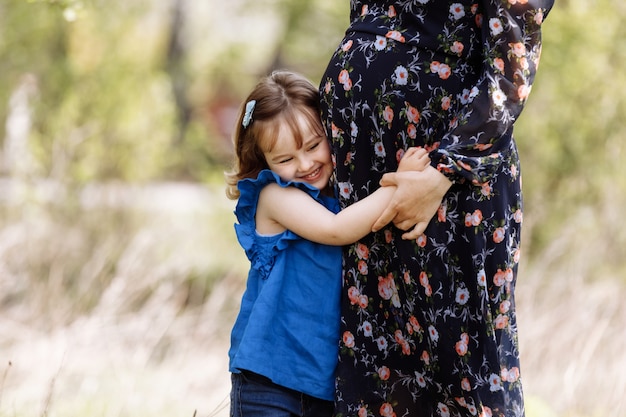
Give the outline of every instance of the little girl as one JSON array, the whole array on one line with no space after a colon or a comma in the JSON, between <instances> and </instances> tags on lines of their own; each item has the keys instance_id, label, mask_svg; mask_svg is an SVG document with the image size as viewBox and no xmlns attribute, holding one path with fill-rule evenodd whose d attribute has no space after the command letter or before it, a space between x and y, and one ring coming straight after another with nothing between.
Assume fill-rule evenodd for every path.
<instances>
[{"instance_id":1,"label":"little girl","mask_svg":"<svg viewBox=\"0 0 626 417\"><path fill-rule=\"evenodd\" d=\"M254 88L242 109L234 136L235 152L235 170L226 175L229 198L238 200L235 212L238 222L235 226L237 237L251 263L248 279L239 314L232 331L229 369L232 374L231 417L296 416L331 416L333 412L334 376L339 344L339 302L341 287L341 245L352 243L368 234L393 194L394 187L381 187L361 201L341 211L330 183L334 167L329 145L320 120L318 91L308 80L297 74L282 71L273 73ZM399 162L399 170L422 170L430 164L425 149L411 148Z\"/></svg>"}]
</instances>

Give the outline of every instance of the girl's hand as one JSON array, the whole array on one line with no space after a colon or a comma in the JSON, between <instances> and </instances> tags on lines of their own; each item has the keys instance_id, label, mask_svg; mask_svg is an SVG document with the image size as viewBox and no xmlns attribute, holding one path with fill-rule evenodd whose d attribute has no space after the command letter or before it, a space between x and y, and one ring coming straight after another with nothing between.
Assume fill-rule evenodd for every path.
<instances>
[{"instance_id":1,"label":"girl's hand","mask_svg":"<svg viewBox=\"0 0 626 417\"><path fill-rule=\"evenodd\" d=\"M407 149L399 163L398 172L405 171L422 171L430 165L430 159L427 152L424 148L420 147L412 147Z\"/></svg>"},{"instance_id":2,"label":"girl's hand","mask_svg":"<svg viewBox=\"0 0 626 417\"><path fill-rule=\"evenodd\" d=\"M395 185L397 188L388 206L372 227L372 231L378 231L392 220L396 227L406 231L412 228L409 232L403 234L402 238L408 240L417 238L423 233L442 202L444 196L452 184L447 178L430 165L422 171L412 171L388 173L383 176L380 182L381 186Z\"/></svg>"}]
</instances>

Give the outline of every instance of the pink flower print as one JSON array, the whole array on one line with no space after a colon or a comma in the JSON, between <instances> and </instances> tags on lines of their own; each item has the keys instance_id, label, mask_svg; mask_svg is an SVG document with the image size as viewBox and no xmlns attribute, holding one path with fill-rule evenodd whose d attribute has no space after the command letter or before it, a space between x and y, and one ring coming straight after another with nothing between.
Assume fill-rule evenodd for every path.
<instances>
[{"instance_id":1,"label":"pink flower print","mask_svg":"<svg viewBox=\"0 0 626 417\"><path fill-rule=\"evenodd\" d=\"M432 295L432 288L430 284L424 287L424 289L425 295L429 297Z\"/></svg>"},{"instance_id":2,"label":"pink flower print","mask_svg":"<svg viewBox=\"0 0 626 417\"><path fill-rule=\"evenodd\" d=\"M528 97L530 93L531 89L527 84L521 84L518 88L517 90L518 96L520 100L526 100Z\"/></svg>"},{"instance_id":3,"label":"pink flower print","mask_svg":"<svg viewBox=\"0 0 626 417\"><path fill-rule=\"evenodd\" d=\"M415 125L413 124L409 124L407 127L407 134L411 139L415 139L417 136L417 130Z\"/></svg>"},{"instance_id":4,"label":"pink flower print","mask_svg":"<svg viewBox=\"0 0 626 417\"><path fill-rule=\"evenodd\" d=\"M350 50L353 44L353 41L351 40L349 40L343 44L341 48L343 52L346 52Z\"/></svg>"},{"instance_id":5,"label":"pink flower print","mask_svg":"<svg viewBox=\"0 0 626 417\"><path fill-rule=\"evenodd\" d=\"M440 64L439 68L437 72L439 76L442 80L444 80L448 79L451 74L451 69L449 65L445 64Z\"/></svg>"},{"instance_id":6,"label":"pink flower print","mask_svg":"<svg viewBox=\"0 0 626 417\"><path fill-rule=\"evenodd\" d=\"M498 57L494 59L494 66L496 70L500 73L504 73L505 66L504 62L505 61L501 58Z\"/></svg>"},{"instance_id":7,"label":"pink flower print","mask_svg":"<svg viewBox=\"0 0 626 417\"><path fill-rule=\"evenodd\" d=\"M506 273L500 269L498 269L498 271L494 274L493 281L494 285L500 287L504 284L506 280L505 279Z\"/></svg>"},{"instance_id":8,"label":"pink flower print","mask_svg":"<svg viewBox=\"0 0 626 417\"><path fill-rule=\"evenodd\" d=\"M420 119L420 114L418 110L407 102L405 102L406 108L406 114L407 120L411 123L413 123L418 124Z\"/></svg>"},{"instance_id":9,"label":"pink flower print","mask_svg":"<svg viewBox=\"0 0 626 417\"><path fill-rule=\"evenodd\" d=\"M501 243L504 239L505 233L505 229L502 227L497 227L493 233L493 241L496 243Z\"/></svg>"},{"instance_id":10,"label":"pink flower print","mask_svg":"<svg viewBox=\"0 0 626 417\"><path fill-rule=\"evenodd\" d=\"M427 237L425 234L421 234L421 235L417 237L416 242L417 245L422 248L426 246L427 242Z\"/></svg>"},{"instance_id":11,"label":"pink flower print","mask_svg":"<svg viewBox=\"0 0 626 417\"><path fill-rule=\"evenodd\" d=\"M515 248L513 252L513 259L516 264L519 263L521 256L521 251L519 248Z\"/></svg>"},{"instance_id":12,"label":"pink flower print","mask_svg":"<svg viewBox=\"0 0 626 417\"><path fill-rule=\"evenodd\" d=\"M509 321L509 317L505 315L500 314L496 317L495 322L495 328L501 330L502 330L508 327Z\"/></svg>"},{"instance_id":13,"label":"pink flower print","mask_svg":"<svg viewBox=\"0 0 626 417\"><path fill-rule=\"evenodd\" d=\"M520 57L518 61L520 68L525 71L529 69L529 64L527 59L524 55L523 57Z\"/></svg>"},{"instance_id":14,"label":"pink flower print","mask_svg":"<svg viewBox=\"0 0 626 417\"><path fill-rule=\"evenodd\" d=\"M390 5L388 9L387 16L391 18L396 17L397 14L396 13L395 7L392 5Z\"/></svg>"},{"instance_id":15,"label":"pink flower print","mask_svg":"<svg viewBox=\"0 0 626 417\"><path fill-rule=\"evenodd\" d=\"M359 243L358 243L356 247L356 253L359 259L367 260L369 257L369 249L365 244Z\"/></svg>"},{"instance_id":16,"label":"pink flower print","mask_svg":"<svg viewBox=\"0 0 626 417\"><path fill-rule=\"evenodd\" d=\"M389 106L387 105L384 110L383 113L383 118L387 123L389 128L391 128L391 125L394 118L394 114L393 109Z\"/></svg>"},{"instance_id":17,"label":"pink flower print","mask_svg":"<svg viewBox=\"0 0 626 417\"><path fill-rule=\"evenodd\" d=\"M389 379L390 375L390 369L386 366L381 366L378 370L378 375L380 379L380 380L385 381Z\"/></svg>"},{"instance_id":18,"label":"pink flower print","mask_svg":"<svg viewBox=\"0 0 626 417\"><path fill-rule=\"evenodd\" d=\"M409 355L410 353L410 346L408 342L405 338L400 329L397 329L394 334L394 338L396 342L401 348L404 355Z\"/></svg>"},{"instance_id":19,"label":"pink flower print","mask_svg":"<svg viewBox=\"0 0 626 417\"><path fill-rule=\"evenodd\" d=\"M352 87L352 83L348 70L344 69L339 73L338 78L339 83L343 85L345 91L349 91Z\"/></svg>"},{"instance_id":20,"label":"pink flower print","mask_svg":"<svg viewBox=\"0 0 626 417\"><path fill-rule=\"evenodd\" d=\"M342 337L343 343L346 347L351 349L355 346L354 337L354 335L349 331L345 331Z\"/></svg>"},{"instance_id":21,"label":"pink flower print","mask_svg":"<svg viewBox=\"0 0 626 417\"><path fill-rule=\"evenodd\" d=\"M357 269L358 269L360 274L363 275L367 275L367 271L369 271L369 269L367 266L367 262L366 262L362 259L361 258L357 264Z\"/></svg>"},{"instance_id":22,"label":"pink flower print","mask_svg":"<svg viewBox=\"0 0 626 417\"><path fill-rule=\"evenodd\" d=\"M462 339L458 341L457 341L455 345L455 349L456 351L459 356L464 356L467 354L468 350L468 340L464 340Z\"/></svg>"},{"instance_id":23,"label":"pink flower print","mask_svg":"<svg viewBox=\"0 0 626 417\"><path fill-rule=\"evenodd\" d=\"M327 81L324 86L324 92L325 94L329 94L331 90L332 86L331 82L329 81ZM334 126L334 123L333 124Z\"/></svg>"},{"instance_id":24,"label":"pink flower print","mask_svg":"<svg viewBox=\"0 0 626 417\"><path fill-rule=\"evenodd\" d=\"M437 211L437 218L440 223L446 222L447 210L447 205L444 203L442 203L439 207Z\"/></svg>"},{"instance_id":25,"label":"pink flower print","mask_svg":"<svg viewBox=\"0 0 626 417\"><path fill-rule=\"evenodd\" d=\"M513 218L515 222L519 224L522 223L523 217L523 213L521 209L517 209L513 214Z\"/></svg>"},{"instance_id":26,"label":"pink flower print","mask_svg":"<svg viewBox=\"0 0 626 417\"><path fill-rule=\"evenodd\" d=\"M543 10L539 9L535 15L534 20L537 25L541 25L543 23L544 13L543 15Z\"/></svg>"},{"instance_id":27,"label":"pink flower print","mask_svg":"<svg viewBox=\"0 0 626 417\"><path fill-rule=\"evenodd\" d=\"M472 226L478 226L481 224L483 217L482 213L480 209L476 209L473 213L466 213L465 218L465 226L469 227Z\"/></svg>"},{"instance_id":28,"label":"pink flower print","mask_svg":"<svg viewBox=\"0 0 626 417\"><path fill-rule=\"evenodd\" d=\"M429 284L429 280L428 276L426 272L422 271L419 276L419 281L421 285L425 287L426 286Z\"/></svg>"},{"instance_id":29,"label":"pink flower print","mask_svg":"<svg viewBox=\"0 0 626 417\"><path fill-rule=\"evenodd\" d=\"M464 44L458 41L454 41L450 49L452 52L460 56L462 53L464 49Z\"/></svg>"},{"instance_id":30,"label":"pink flower print","mask_svg":"<svg viewBox=\"0 0 626 417\"><path fill-rule=\"evenodd\" d=\"M380 296L385 300L391 300L393 305L397 307L401 307L400 302L395 284L392 273L389 273L386 277L380 276L378 278L378 291Z\"/></svg>"},{"instance_id":31,"label":"pink flower print","mask_svg":"<svg viewBox=\"0 0 626 417\"><path fill-rule=\"evenodd\" d=\"M491 186L489 182L484 182L486 183L481 184L481 194L486 197L492 196L491 195Z\"/></svg>"},{"instance_id":32,"label":"pink flower print","mask_svg":"<svg viewBox=\"0 0 626 417\"><path fill-rule=\"evenodd\" d=\"M348 298L350 301L352 305L354 305L358 304L359 300L360 292L355 286L351 286L348 290Z\"/></svg>"},{"instance_id":33,"label":"pink flower print","mask_svg":"<svg viewBox=\"0 0 626 417\"><path fill-rule=\"evenodd\" d=\"M344 162L344 166L349 166L352 161L352 156L353 156L352 152L347 152L346 155Z\"/></svg>"},{"instance_id":34,"label":"pink flower print","mask_svg":"<svg viewBox=\"0 0 626 417\"><path fill-rule=\"evenodd\" d=\"M391 30L390 32L389 30L385 36L385 37L403 43L405 42L405 39L400 32L395 30Z\"/></svg>"},{"instance_id":35,"label":"pink flower print","mask_svg":"<svg viewBox=\"0 0 626 417\"><path fill-rule=\"evenodd\" d=\"M385 243L389 244L390 243L392 242L393 238L393 236L391 230L387 229L384 230Z\"/></svg>"},{"instance_id":36,"label":"pink flower print","mask_svg":"<svg viewBox=\"0 0 626 417\"><path fill-rule=\"evenodd\" d=\"M390 403L386 402L381 405L379 412L382 417L396 417L393 407Z\"/></svg>"},{"instance_id":37,"label":"pink flower print","mask_svg":"<svg viewBox=\"0 0 626 417\"><path fill-rule=\"evenodd\" d=\"M510 283L513 279L513 272L512 268L507 268L504 272L505 281Z\"/></svg>"},{"instance_id":38,"label":"pink flower print","mask_svg":"<svg viewBox=\"0 0 626 417\"><path fill-rule=\"evenodd\" d=\"M461 381L461 388L465 391L470 391L471 389L471 385L468 378L463 378Z\"/></svg>"},{"instance_id":39,"label":"pink flower print","mask_svg":"<svg viewBox=\"0 0 626 417\"><path fill-rule=\"evenodd\" d=\"M358 304L361 309L365 309L368 307L369 301L367 296L363 294L361 294L358 298Z\"/></svg>"},{"instance_id":40,"label":"pink flower print","mask_svg":"<svg viewBox=\"0 0 626 417\"><path fill-rule=\"evenodd\" d=\"M441 106L442 110L447 111L449 110L451 103L451 97L449 96L444 96L442 99Z\"/></svg>"},{"instance_id":41,"label":"pink flower print","mask_svg":"<svg viewBox=\"0 0 626 417\"><path fill-rule=\"evenodd\" d=\"M509 43L510 51L515 57L520 58L525 57L526 53L526 48L523 42L516 42L514 43Z\"/></svg>"}]
</instances>

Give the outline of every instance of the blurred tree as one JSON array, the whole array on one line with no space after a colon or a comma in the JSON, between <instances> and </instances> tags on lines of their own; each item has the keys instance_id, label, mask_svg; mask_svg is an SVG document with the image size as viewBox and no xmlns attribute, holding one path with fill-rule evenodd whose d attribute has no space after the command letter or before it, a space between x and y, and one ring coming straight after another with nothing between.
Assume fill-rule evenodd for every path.
<instances>
[{"instance_id":1,"label":"blurred tree","mask_svg":"<svg viewBox=\"0 0 626 417\"><path fill-rule=\"evenodd\" d=\"M278 66L300 71L317 83L348 22L348 1L324 0L231 0L226 12L216 0L206 2L138 0L132 2L92 0L2 0L0 7L0 73L0 116L4 127L2 147L12 148L8 127L10 99L27 79L30 87L28 137L33 175L48 176L78 183L110 179L141 181L158 179L221 180L221 172L230 160L230 134L240 102L258 78ZM597 0L558 0L544 28L545 50L533 93L515 131L522 155L527 208L526 243L532 252L541 250L580 207L613 207L624 203L626 168L623 163L626 107L625 52L616 41L625 36L626 4ZM623 233L604 224L611 231L608 241L615 247L625 247ZM613 218L605 212L601 218Z\"/></svg>"},{"instance_id":2,"label":"blurred tree","mask_svg":"<svg viewBox=\"0 0 626 417\"><path fill-rule=\"evenodd\" d=\"M593 226L603 236L597 243L625 255L626 237L611 221L604 208L619 207L626 202L626 167L623 161L625 156L623 139L626 135L626 73L622 70L626 62L626 52L617 43L626 36L626 28L622 23L626 17L626 4L603 0L570 0L558 1L544 28L544 51L533 93L517 127L517 136L522 155L527 212L533 220L526 229L532 237L529 247L534 251L539 251L558 235L560 230L581 211L593 206L596 216L580 226L582 236L586 226ZM613 258L618 265L623 264L623 256L615 254ZM626 272L626 265L619 266Z\"/></svg>"}]
</instances>

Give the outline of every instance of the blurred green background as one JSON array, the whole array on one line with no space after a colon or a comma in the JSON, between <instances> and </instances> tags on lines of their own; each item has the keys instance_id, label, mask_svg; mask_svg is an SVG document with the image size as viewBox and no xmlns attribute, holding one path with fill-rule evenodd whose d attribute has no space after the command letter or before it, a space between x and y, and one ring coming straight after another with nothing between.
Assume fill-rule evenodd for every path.
<instances>
[{"instance_id":1,"label":"blurred green background","mask_svg":"<svg viewBox=\"0 0 626 417\"><path fill-rule=\"evenodd\" d=\"M227 416L229 382L226 364L229 331L243 290L247 264L232 231L234 203L225 199L222 173L229 167L231 155L230 135L238 107L257 79L276 67L300 71L317 83L348 22L348 0L232 0L228 2L180 0L0 0L0 416ZM626 25L626 3L606 0L558 0L544 27L543 57L532 94L515 130L522 157L525 204L523 259L518 282L519 328L528 417L626 416L626 355L623 347L626 322L626 229L623 218L626 201Z\"/></svg>"}]
</instances>

